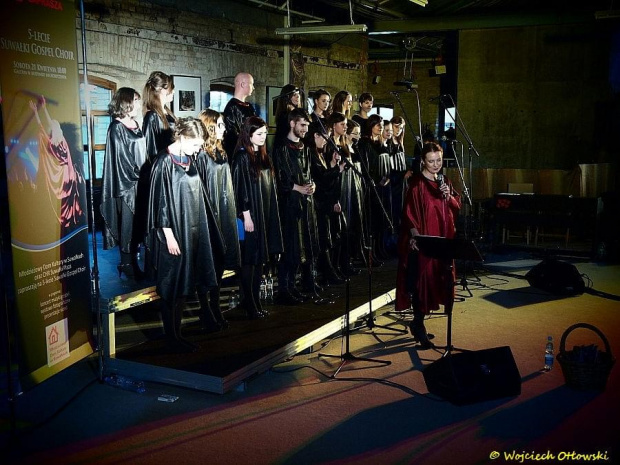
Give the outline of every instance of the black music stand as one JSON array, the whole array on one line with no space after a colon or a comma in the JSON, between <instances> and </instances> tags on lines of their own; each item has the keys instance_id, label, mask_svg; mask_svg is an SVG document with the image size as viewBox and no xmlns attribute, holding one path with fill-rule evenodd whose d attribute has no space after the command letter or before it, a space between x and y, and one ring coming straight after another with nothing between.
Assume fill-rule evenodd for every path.
<instances>
[{"instance_id":1,"label":"black music stand","mask_svg":"<svg viewBox=\"0 0 620 465\"><path fill-rule=\"evenodd\" d=\"M437 259L443 262L445 267L445 275L446 281L445 286L447 298L444 305L445 311L448 318L447 331L447 341L446 350L442 356L443 357L448 355L455 349L452 345L452 313L454 301L454 279L452 271L454 267L453 262L457 259L475 262L482 262L483 258L472 240L458 238L452 239L436 236L419 235L415 237L419 251L428 257Z\"/></svg>"}]
</instances>

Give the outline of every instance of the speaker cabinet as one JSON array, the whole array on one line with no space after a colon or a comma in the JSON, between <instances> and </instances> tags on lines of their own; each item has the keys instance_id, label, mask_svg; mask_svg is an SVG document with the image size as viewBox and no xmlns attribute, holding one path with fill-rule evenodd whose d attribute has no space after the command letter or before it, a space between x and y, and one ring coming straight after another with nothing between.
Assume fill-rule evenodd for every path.
<instances>
[{"instance_id":1,"label":"speaker cabinet","mask_svg":"<svg viewBox=\"0 0 620 465\"><path fill-rule=\"evenodd\" d=\"M424 369L423 374L429 392L437 395L456 405L464 405L489 400L518 395L521 393L521 377L509 346L503 346L484 350L452 353L432 363Z\"/></svg>"},{"instance_id":2,"label":"speaker cabinet","mask_svg":"<svg viewBox=\"0 0 620 465\"><path fill-rule=\"evenodd\" d=\"M551 293L559 295L574 295L583 294L585 289L585 285L584 281L576 267L570 263L554 259L547 258L530 270L525 276L530 286L545 290Z\"/></svg>"}]
</instances>

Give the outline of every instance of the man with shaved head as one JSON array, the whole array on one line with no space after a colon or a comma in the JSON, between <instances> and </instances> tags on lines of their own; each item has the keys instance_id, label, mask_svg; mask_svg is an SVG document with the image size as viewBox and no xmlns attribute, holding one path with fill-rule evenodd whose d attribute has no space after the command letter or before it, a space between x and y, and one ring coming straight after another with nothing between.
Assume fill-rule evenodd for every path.
<instances>
[{"instance_id":1,"label":"man with shaved head","mask_svg":"<svg viewBox=\"0 0 620 465\"><path fill-rule=\"evenodd\" d=\"M246 102L247 97L251 96L254 90L254 79L251 74L244 72L240 72L235 77L234 84L235 88L233 98L227 104L223 112L224 122L226 126L226 132L224 136L224 147L229 157L233 156L241 128L245 119L250 116L256 116L253 106Z\"/></svg>"}]
</instances>

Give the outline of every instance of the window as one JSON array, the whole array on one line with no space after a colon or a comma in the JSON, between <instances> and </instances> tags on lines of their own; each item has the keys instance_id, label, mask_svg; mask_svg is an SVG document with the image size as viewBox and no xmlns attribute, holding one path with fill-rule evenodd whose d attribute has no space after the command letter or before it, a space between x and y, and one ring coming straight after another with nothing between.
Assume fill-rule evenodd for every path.
<instances>
[{"instance_id":1,"label":"window","mask_svg":"<svg viewBox=\"0 0 620 465\"><path fill-rule=\"evenodd\" d=\"M223 112L229 100L233 97L234 93L234 87L226 84L216 84L212 83L210 87L208 107L213 110L217 111L221 113Z\"/></svg>"},{"instance_id":2,"label":"window","mask_svg":"<svg viewBox=\"0 0 620 465\"><path fill-rule=\"evenodd\" d=\"M91 109L90 114L90 124L93 145L91 154L89 154L86 114L84 99L84 86L83 81L80 85L80 104L82 115L82 137L84 149L84 159L85 175L88 180L90 174L90 167L92 164L94 176L93 184L100 184L103 172L103 165L107 132L111 119L108 113L108 105L112 98L113 94L116 90L116 86L113 82L102 79L89 76L89 83L90 91L89 96Z\"/></svg>"},{"instance_id":3,"label":"window","mask_svg":"<svg viewBox=\"0 0 620 465\"><path fill-rule=\"evenodd\" d=\"M385 120L391 120L394 114L394 112L393 105L382 105L378 104L380 105L375 105L372 109L369 114L378 114Z\"/></svg>"}]
</instances>

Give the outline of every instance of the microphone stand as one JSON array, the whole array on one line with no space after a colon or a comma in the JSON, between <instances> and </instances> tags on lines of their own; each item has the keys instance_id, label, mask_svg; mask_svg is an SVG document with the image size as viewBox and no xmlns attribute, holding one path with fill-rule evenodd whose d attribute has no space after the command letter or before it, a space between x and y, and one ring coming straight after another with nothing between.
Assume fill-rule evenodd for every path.
<instances>
[{"instance_id":1,"label":"microphone stand","mask_svg":"<svg viewBox=\"0 0 620 465\"><path fill-rule=\"evenodd\" d=\"M463 195L466 196L468 209L465 218L465 224L464 233L465 239L469 239L471 235L470 229L473 222L473 203L471 195L473 188L473 169L472 164L473 158L472 154L480 155L475 148L472 140L467 131L458 111L455 101L450 94L438 98L445 111L444 98L448 98L454 108L454 117L449 111L448 113L455 126L455 129L461 133L467 142L468 146L469 189L463 173L464 155L464 148L462 143L457 140L452 140L448 142L453 146L457 143L461 144L461 165L459 165L457 149L454 150L455 154L455 160L463 187ZM477 284L481 281L479 277L474 274L473 265L471 262L465 262L465 270L458 284L462 286L462 290L468 292L469 297L474 296L468 286L467 275L470 268Z\"/></svg>"},{"instance_id":2,"label":"microphone stand","mask_svg":"<svg viewBox=\"0 0 620 465\"><path fill-rule=\"evenodd\" d=\"M414 135L414 136L419 147L421 149L423 148L422 133L421 122L420 105L418 92L414 89L410 89L406 92L413 90L416 96L416 100L418 112L418 126L419 136ZM399 104L404 118L406 122L409 127L414 128L411 124L408 116L400 97L400 93L403 91L391 91L390 94L394 96Z\"/></svg>"},{"instance_id":3,"label":"microphone stand","mask_svg":"<svg viewBox=\"0 0 620 465\"><path fill-rule=\"evenodd\" d=\"M396 332L400 334L407 334L408 330L401 330L393 328L389 326L381 325L376 325L372 305L372 246L373 240L372 229L372 219L370 203L369 197L368 219L367 223L369 226L368 230L369 236L369 245L366 246L367 254L368 294L368 298L369 312L364 320L368 328L372 333L376 340L384 344L372 330L376 327ZM378 204L381 208L384 217L387 221L391 230L393 231L393 225L382 203L375 184L370 175L369 169L362 155L360 159L363 168L367 174L367 178L361 178L367 187L367 191L370 190L374 195Z\"/></svg>"},{"instance_id":4,"label":"microphone stand","mask_svg":"<svg viewBox=\"0 0 620 465\"><path fill-rule=\"evenodd\" d=\"M334 358L338 358L342 361L339 366L330 378L335 379L345 365L352 362L360 361L377 363L382 366L387 366L391 364L391 361L381 360L354 356L350 351L350 276L345 276L345 313L343 317L343 332L345 343L345 352L337 355L319 353L317 357ZM345 157L340 157L354 173L361 177L360 171ZM339 149L332 139L322 134L335 151L339 152ZM347 256L350 257L350 241L346 240ZM345 237L348 237L348 222L344 221L346 232Z\"/></svg>"}]
</instances>

